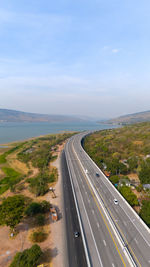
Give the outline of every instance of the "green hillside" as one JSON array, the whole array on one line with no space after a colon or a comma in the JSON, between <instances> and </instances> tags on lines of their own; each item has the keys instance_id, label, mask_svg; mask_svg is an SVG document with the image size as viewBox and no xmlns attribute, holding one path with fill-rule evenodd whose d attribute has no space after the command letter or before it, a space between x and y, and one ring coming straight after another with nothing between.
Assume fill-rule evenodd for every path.
<instances>
[{"instance_id":1,"label":"green hillside","mask_svg":"<svg viewBox=\"0 0 150 267\"><path fill-rule=\"evenodd\" d=\"M150 227L150 220L147 218L150 218L150 208L145 213L145 205L149 205L147 206L150 207L150 190L145 188L145 184L150 184L150 121L145 123L140 123L115 129L104 130L96 132L86 137L84 141L84 147L86 151L101 169L105 174L107 174L110 180L118 189L123 196L124 196L131 206L134 206L135 210L140 213L141 216Z\"/></svg>"}]
</instances>

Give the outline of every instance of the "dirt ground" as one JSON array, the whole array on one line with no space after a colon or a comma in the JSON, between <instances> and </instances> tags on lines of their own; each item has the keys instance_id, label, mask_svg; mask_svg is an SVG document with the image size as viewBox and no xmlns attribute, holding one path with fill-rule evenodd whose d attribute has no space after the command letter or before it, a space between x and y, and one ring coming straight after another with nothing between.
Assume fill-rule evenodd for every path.
<instances>
[{"instance_id":1,"label":"dirt ground","mask_svg":"<svg viewBox=\"0 0 150 267\"><path fill-rule=\"evenodd\" d=\"M135 180L136 182L140 182L138 175L135 173L130 173L129 175L128 173L128 178L131 180Z\"/></svg>"},{"instance_id":2,"label":"dirt ground","mask_svg":"<svg viewBox=\"0 0 150 267\"><path fill-rule=\"evenodd\" d=\"M55 162L54 161L53 166L57 167L59 174L59 178L57 183L55 187L54 186L55 190L56 198L52 198L51 201L51 202L56 208L58 212L58 216L59 218L57 222L51 224L51 245L52 251L51 249L52 255L51 253L52 259L52 266L59 267L65 267L65 257L66 253L65 242L64 243L65 237L64 238L65 230L64 232L65 227L64 224L63 209L62 190L62 184L60 170L60 155Z\"/></svg>"},{"instance_id":3,"label":"dirt ground","mask_svg":"<svg viewBox=\"0 0 150 267\"><path fill-rule=\"evenodd\" d=\"M45 196L36 198L36 201L44 200L50 201L56 208L58 213L58 217L59 217L58 221L53 223L49 214L47 220L44 230L48 233L48 238L43 242L39 244L41 248L45 253L44 263L46 263L46 267L54 266L57 267L64 267L64 259L65 247L63 241L64 230L64 225L62 213L62 195L61 186L60 163L60 154L63 148L64 144L59 146L57 152L58 157L56 161L51 164L58 168L58 172L59 174L57 183L53 184L55 190L56 198L53 198L52 192L48 192ZM17 251L21 251L32 246L33 244L29 238L30 235L33 230L32 225L29 220L26 219L18 225L17 230L20 232L13 238L10 237L10 232L8 227L0 227L0 267L5 267L9 266L9 265ZM28 191L25 183L25 189L20 193L33 198L35 198L33 194ZM4 195L5 198L14 194L8 190ZM36 169L34 173L35 176Z\"/></svg>"}]
</instances>

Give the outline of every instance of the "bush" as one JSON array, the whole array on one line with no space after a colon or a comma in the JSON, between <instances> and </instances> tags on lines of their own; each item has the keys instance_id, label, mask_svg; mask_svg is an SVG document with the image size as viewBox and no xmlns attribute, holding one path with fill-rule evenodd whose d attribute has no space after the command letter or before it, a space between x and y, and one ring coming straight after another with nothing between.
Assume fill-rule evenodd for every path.
<instances>
[{"instance_id":1,"label":"bush","mask_svg":"<svg viewBox=\"0 0 150 267\"><path fill-rule=\"evenodd\" d=\"M137 192L141 192L143 189L143 187L140 183L140 185L136 187Z\"/></svg>"},{"instance_id":2,"label":"bush","mask_svg":"<svg viewBox=\"0 0 150 267\"><path fill-rule=\"evenodd\" d=\"M50 203L44 200L44 201L37 203L39 202L33 202L26 208L25 213L27 216L33 216L40 213L45 213L49 211L50 207Z\"/></svg>"},{"instance_id":3,"label":"bush","mask_svg":"<svg viewBox=\"0 0 150 267\"><path fill-rule=\"evenodd\" d=\"M33 216L39 213L41 213L42 209L41 204L36 202L32 202L27 208L25 211L25 214L28 216Z\"/></svg>"},{"instance_id":4,"label":"bush","mask_svg":"<svg viewBox=\"0 0 150 267\"><path fill-rule=\"evenodd\" d=\"M44 232L40 231L38 232L34 232L31 234L31 238L32 242L38 242L39 243L45 241L45 240L47 236L48 235Z\"/></svg>"},{"instance_id":5,"label":"bush","mask_svg":"<svg viewBox=\"0 0 150 267\"><path fill-rule=\"evenodd\" d=\"M8 227L13 228L18 224L19 224L23 216L23 214L25 206L25 200L24 196L20 195L16 195L16 196L6 198L8 199L3 200L2 204L0 206L0 224L3 225L10 226Z\"/></svg>"},{"instance_id":6,"label":"bush","mask_svg":"<svg viewBox=\"0 0 150 267\"><path fill-rule=\"evenodd\" d=\"M113 184L117 184L119 181L119 176L115 175L113 176L112 177L111 175L110 180Z\"/></svg>"},{"instance_id":7,"label":"bush","mask_svg":"<svg viewBox=\"0 0 150 267\"><path fill-rule=\"evenodd\" d=\"M40 214L36 217L36 222L38 226L43 226L45 223L45 219L44 215Z\"/></svg>"},{"instance_id":8,"label":"bush","mask_svg":"<svg viewBox=\"0 0 150 267\"><path fill-rule=\"evenodd\" d=\"M130 205L133 206L138 205L138 201L137 197L132 191L130 187L127 186L123 186L119 188L119 190L120 192Z\"/></svg>"},{"instance_id":9,"label":"bush","mask_svg":"<svg viewBox=\"0 0 150 267\"><path fill-rule=\"evenodd\" d=\"M41 202L40 205L41 203L42 213L45 213L49 211L50 209L50 202L44 200L44 201Z\"/></svg>"},{"instance_id":10,"label":"bush","mask_svg":"<svg viewBox=\"0 0 150 267\"><path fill-rule=\"evenodd\" d=\"M27 179L27 183L28 182L30 183L29 187L31 192L35 194L37 196L41 196L39 195L43 196L46 192L48 192L49 187L48 186L48 177L46 176L43 177L40 175L36 177L31 179Z\"/></svg>"},{"instance_id":11,"label":"bush","mask_svg":"<svg viewBox=\"0 0 150 267\"><path fill-rule=\"evenodd\" d=\"M42 256L42 252L40 247L36 244L34 245L29 249L27 249L22 252L17 252L12 262L9 266L10 267L33 267L37 266L39 258Z\"/></svg>"},{"instance_id":12,"label":"bush","mask_svg":"<svg viewBox=\"0 0 150 267\"><path fill-rule=\"evenodd\" d=\"M141 164L141 169L139 173L139 178L142 184L150 183L150 163L147 159L145 162L144 160Z\"/></svg>"},{"instance_id":13,"label":"bush","mask_svg":"<svg viewBox=\"0 0 150 267\"><path fill-rule=\"evenodd\" d=\"M142 207L140 213L141 218L143 219L146 224L150 227L150 201L144 200L142 202Z\"/></svg>"},{"instance_id":14,"label":"bush","mask_svg":"<svg viewBox=\"0 0 150 267\"><path fill-rule=\"evenodd\" d=\"M21 184L17 186L17 190L20 191L24 190L25 189L25 185L23 184Z\"/></svg>"}]
</instances>

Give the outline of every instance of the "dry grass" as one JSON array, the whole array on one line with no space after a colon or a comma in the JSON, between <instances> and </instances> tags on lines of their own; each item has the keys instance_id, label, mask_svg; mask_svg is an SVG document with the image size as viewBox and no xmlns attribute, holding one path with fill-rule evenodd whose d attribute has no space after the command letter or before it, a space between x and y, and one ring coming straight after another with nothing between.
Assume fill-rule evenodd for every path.
<instances>
[{"instance_id":1,"label":"dry grass","mask_svg":"<svg viewBox=\"0 0 150 267\"><path fill-rule=\"evenodd\" d=\"M137 140L132 142L134 143L132 144L139 145L143 145L143 141Z\"/></svg>"},{"instance_id":2,"label":"dry grass","mask_svg":"<svg viewBox=\"0 0 150 267\"><path fill-rule=\"evenodd\" d=\"M3 178L5 175L1 169L0 170L0 178Z\"/></svg>"},{"instance_id":3,"label":"dry grass","mask_svg":"<svg viewBox=\"0 0 150 267\"><path fill-rule=\"evenodd\" d=\"M140 181L138 175L135 173L131 173L127 175L130 180L134 180L140 183Z\"/></svg>"},{"instance_id":4,"label":"dry grass","mask_svg":"<svg viewBox=\"0 0 150 267\"><path fill-rule=\"evenodd\" d=\"M11 154L7 156L7 162L11 168L12 168L21 173L25 175L27 175L29 171L29 169L26 164L18 160L17 159L17 153L11 153Z\"/></svg>"}]
</instances>

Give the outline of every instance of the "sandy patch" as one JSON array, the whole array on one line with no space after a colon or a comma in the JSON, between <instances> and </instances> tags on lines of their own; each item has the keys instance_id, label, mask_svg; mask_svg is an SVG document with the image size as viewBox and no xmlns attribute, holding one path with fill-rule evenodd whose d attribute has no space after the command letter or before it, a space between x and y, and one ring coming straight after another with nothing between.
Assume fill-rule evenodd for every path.
<instances>
[{"instance_id":1,"label":"sandy patch","mask_svg":"<svg viewBox=\"0 0 150 267\"><path fill-rule=\"evenodd\" d=\"M135 173L131 173L127 175L130 180L135 180L135 181L140 183L140 181L138 175Z\"/></svg>"}]
</instances>

